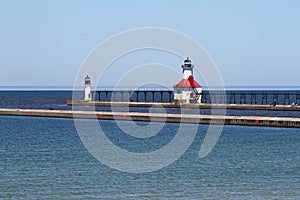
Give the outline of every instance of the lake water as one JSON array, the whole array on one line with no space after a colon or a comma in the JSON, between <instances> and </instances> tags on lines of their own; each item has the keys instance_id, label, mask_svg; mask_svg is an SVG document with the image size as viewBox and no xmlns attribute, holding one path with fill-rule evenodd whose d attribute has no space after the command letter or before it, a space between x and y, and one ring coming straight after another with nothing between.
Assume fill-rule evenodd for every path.
<instances>
[{"instance_id":1,"label":"lake water","mask_svg":"<svg viewBox=\"0 0 300 200\"><path fill-rule=\"evenodd\" d=\"M180 158L170 165L157 171L146 173L128 173L115 170L101 163L88 152L77 134L73 119L40 118L0 116L0 199L300 199L300 129L233 126L224 126L221 136L218 142L211 152L204 158L200 159L198 153L207 130L208 125L200 125L194 141L188 149ZM134 152L146 152L156 150L169 142L175 135L178 129L178 124L169 123L163 125L163 129L155 136L143 139L130 137L119 129L115 121L100 121L99 123L110 140L116 145ZM71 96L71 92L0 92L0 107L32 107L46 109L52 108L71 109L64 104ZM124 122L124 126L130 130L130 123ZM147 126L147 123L138 122L138 126ZM117 156L111 159L118 160Z\"/></svg>"}]
</instances>

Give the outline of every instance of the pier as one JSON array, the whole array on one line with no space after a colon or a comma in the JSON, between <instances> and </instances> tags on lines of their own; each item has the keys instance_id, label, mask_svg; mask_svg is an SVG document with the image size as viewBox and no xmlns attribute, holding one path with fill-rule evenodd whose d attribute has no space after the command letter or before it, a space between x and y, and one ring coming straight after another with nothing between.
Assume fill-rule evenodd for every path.
<instances>
[{"instance_id":1,"label":"pier","mask_svg":"<svg viewBox=\"0 0 300 200\"><path fill-rule=\"evenodd\" d=\"M67 118L93 119L102 120L114 120L133 121L158 122L179 123L202 124L217 124L233 125L256 126L282 127L293 128L300 128L300 118L272 117L244 116L228 116L208 115L186 114L176 114L154 113L126 112L108 112L86 111L62 110L49 110L27 109L10 109L0 108L0 116L17 116L40 117Z\"/></svg>"},{"instance_id":2,"label":"pier","mask_svg":"<svg viewBox=\"0 0 300 200\"><path fill-rule=\"evenodd\" d=\"M91 106L122 107L154 107L175 108L179 108L200 109L222 109L243 110L265 110L286 111L300 111L300 106L284 105L279 105L273 106L269 105L247 104L181 104L169 103L147 102L116 102L94 101L87 101L75 100L71 101L71 100L66 103L70 106Z\"/></svg>"},{"instance_id":3,"label":"pier","mask_svg":"<svg viewBox=\"0 0 300 200\"><path fill-rule=\"evenodd\" d=\"M129 102L127 101L134 102L173 102L174 100L174 95L172 90L161 89L157 89L131 90L110 90L106 89L104 90L100 90L92 91L92 99L96 101L101 101L122 102Z\"/></svg>"},{"instance_id":4,"label":"pier","mask_svg":"<svg viewBox=\"0 0 300 200\"><path fill-rule=\"evenodd\" d=\"M260 90L245 90L247 91L228 90L224 91L214 90L213 91L203 90L202 95L201 103L208 104L240 104L263 105L269 105L274 103L283 105L300 104L300 91L294 90L283 91L283 90L274 91ZM134 90L118 89L114 90L106 89L91 91L92 95L92 100L97 101L120 102L153 102L170 103L174 102L174 90L158 89L156 90L152 89Z\"/></svg>"}]
</instances>

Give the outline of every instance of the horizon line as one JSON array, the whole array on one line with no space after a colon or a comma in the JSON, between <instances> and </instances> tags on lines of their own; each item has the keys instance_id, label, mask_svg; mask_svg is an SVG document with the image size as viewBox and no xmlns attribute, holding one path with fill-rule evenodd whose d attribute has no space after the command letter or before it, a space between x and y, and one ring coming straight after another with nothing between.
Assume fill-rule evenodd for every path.
<instances>
[{"instance_id":1,"label":"horizon line","mask_svg":"<svg viewBox=\"0 0 300 200\"><path fill-rule=\"evenodd\" d=\"M47 91L51 90L51 91L55 90L62 91L73 91L75 86L0 86L0 91ZM234 90L232 89L239 90L243 89L248 90L264 90L262 89L269 90L275 90L276 88L280 90L287 89L292 90L299 89L300 91L300 86L262 86L252 86L248 85L246 86L223 86L225 87L216 86L208 87L204 86L201 88L206 89L210 88L213 89L228 89ZM127 87L101 86L95 86L97 87L92 87L97 90L106 89L136 89L137 87L133 87L131 86ZM160 89L164 88L165 89L171 89L174 87L145 86L143 87L138 87L143 89L143 88L147 89L151 88L156 89L160 88ZM81 90L84 89L84 85L80 87L78 87L74 90Z\"/></svg>"}]
</instances>

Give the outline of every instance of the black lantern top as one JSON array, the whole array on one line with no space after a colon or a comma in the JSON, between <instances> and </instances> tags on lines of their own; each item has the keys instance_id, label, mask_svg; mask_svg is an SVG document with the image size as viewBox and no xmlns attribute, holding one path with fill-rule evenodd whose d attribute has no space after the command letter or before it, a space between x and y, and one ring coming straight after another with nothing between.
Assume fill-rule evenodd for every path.
<instances>
[{"instance_id":1,"label":"black lantern top","mask_svg":"<svg viewBox=\"0 0 300 200\"><path fill-rule=\"evenodd\" d=\"M85 84L88 85L86 84L90 85L91 83L90 77L87 75L85 78Z\"/></svg>"},{"instance_id":2,"label":"black lantern top","mask_svg":"<svg viewBox=\"0 0 300 200\"><path fill-rule=\"evenodd\" d=\"M192 62L189 58L188 56L184 61L184 64L182 66L183 69L192 69L193 67Z\"/></svg>"}]
</instances>

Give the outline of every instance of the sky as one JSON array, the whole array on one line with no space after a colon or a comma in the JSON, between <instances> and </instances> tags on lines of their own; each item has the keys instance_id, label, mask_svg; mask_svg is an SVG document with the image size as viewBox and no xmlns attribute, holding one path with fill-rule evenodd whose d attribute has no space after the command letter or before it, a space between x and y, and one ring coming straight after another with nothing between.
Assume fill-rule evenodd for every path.
<instances>
[{"instance_id":1,"label":"sky","mask_svg":"<svg viewBox=\"0 0 300 200\"><path fill-rule=\"evenodd\" d=\"M248 0L242 1L236 0L220 1L214 0L207 1L197 0L153 0L149 1L137 0L113 0L109 1L91 0L82 1L60 0L43 1L35 0L20 1L14 0L0 0L0 86L72 86L80 66L94 48L100 43L118 33L137 28L150 27L160 27L176 30L192 38L203 46L216 65L226 86L300 86L300 11L300 1L294 0ZM148 53L147 59L143 60L141 55L136 54L138 63L160 62L163 55L166 62L180 71L181 60L162 53ZM116 67L110 70L103 84L108 86L114 84L118 70L122 65L127 66L126 70L136 66L134 55L130 55L131 59L124 59L115 63Z\"/></svg>"}]
</instances>

